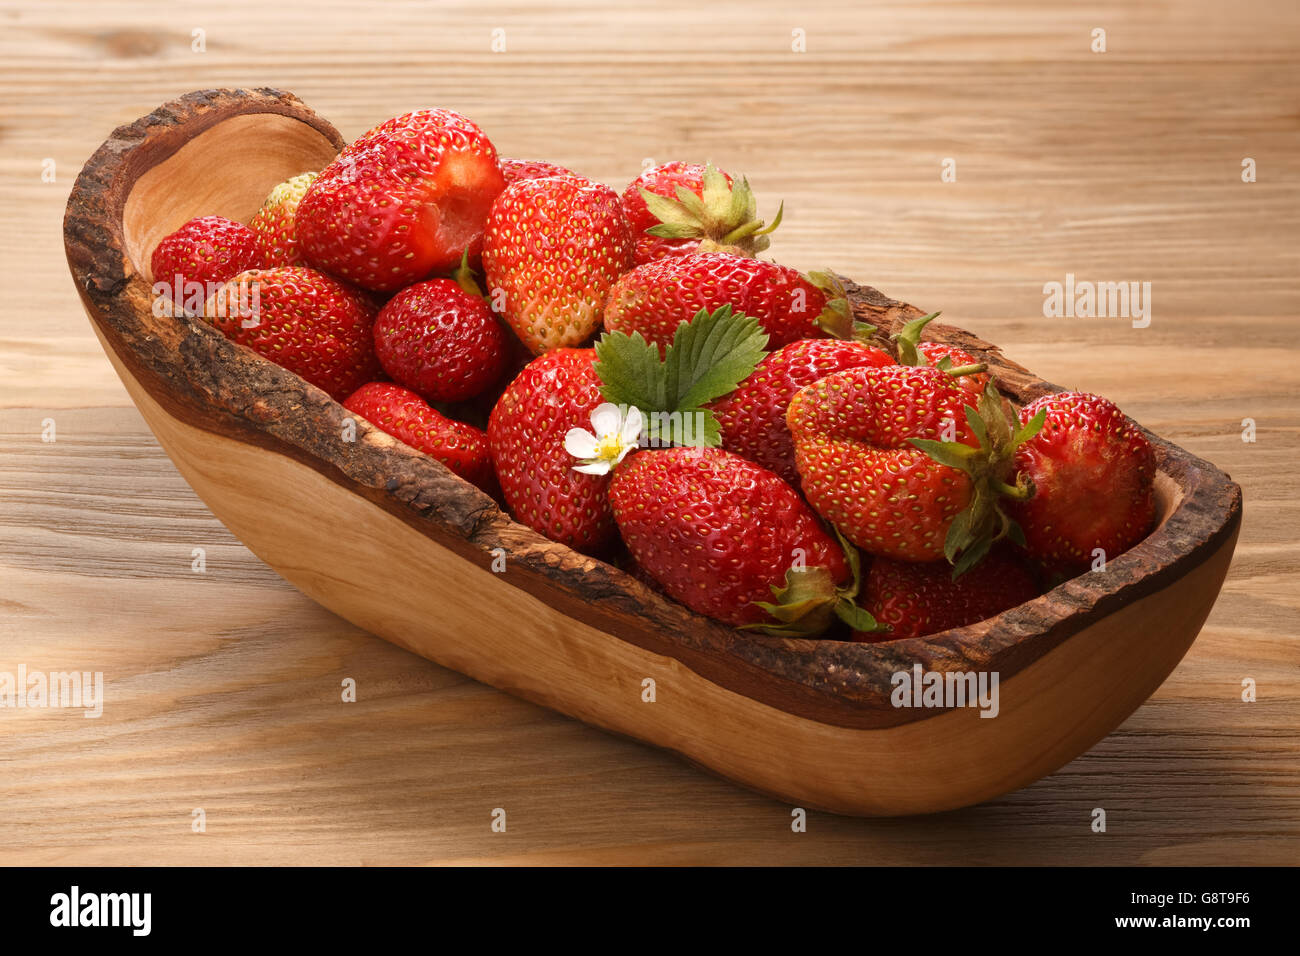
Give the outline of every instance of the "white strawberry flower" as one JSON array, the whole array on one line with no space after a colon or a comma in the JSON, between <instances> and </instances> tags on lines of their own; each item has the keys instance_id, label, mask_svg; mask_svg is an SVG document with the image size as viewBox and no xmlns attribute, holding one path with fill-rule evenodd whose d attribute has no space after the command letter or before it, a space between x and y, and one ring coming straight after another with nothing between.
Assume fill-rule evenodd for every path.
<instances>
[{"instance_id":1,"label":"white strawberry flower","mask_svg":"<svg viewBox=\"0 0 1300 956\"><path fill-rule=\"evenodd\" d=\"M570 429L564 438L564 449L582 463L571 467L577 472L594 475L605 475L638 445L643 426L643 415L636 406L628 406L625 413L620 406L605 402L593 410L590 416L592 431L577 427Z\"/></svg>"}]
</instances>

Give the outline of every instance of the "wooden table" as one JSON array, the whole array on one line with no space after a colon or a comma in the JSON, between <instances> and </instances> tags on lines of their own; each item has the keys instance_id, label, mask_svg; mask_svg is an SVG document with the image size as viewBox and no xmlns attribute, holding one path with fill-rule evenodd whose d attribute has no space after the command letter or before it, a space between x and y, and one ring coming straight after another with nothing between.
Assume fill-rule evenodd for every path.
<instances>
[{"instance_id":1,"label":"wooden table","mask_svg":"<svg viewBox=\"0 0 1300 956\"><path fill-rule=\"evenodd\" d=\"M102 670L108 699L98 720L70 710L0 710L0 863L779 863L1294 863L1300 856L1300 641L1298 637L1300 354L1295 346L1300 242L1300 10L1293 2L1049 3L768 4L420 3L359 4L313 3L0 3L0 670ZM387 645L313 605L256 559L207 512L156 445L94 340L63 263L60 224L68 190L81 164L113 127L190 88L263 84L292 90L353 137L381 119L418 106L451 105L478 120L506 155L553 159L622 188L646 159L706 158L749 177L769 212L784 197L787 214L771 253L798 268L830 266L972 329L1051 381L1108 394L1140 421L1226 469L1245 487L1245 523L1232 572L1206 628L1174 676L1118 732L1055 775L990 804L926 819L867 821L811 813L806 833L791 833L791 808L710 777L667 756L519 701ZM1070 273L1082 280L1151 282L1152 324L1139 329L1126 319L1043 318L1043 286ZM1107 833L1091 832L1092 808L1107 809ZM356 679L358 702L340 702L345 677ZM1241 701L1243 678L1257 681L1258 701ZM490 828L496 807L507 809L506 833ZM1244 158L1255 160L1257 182L1242 182ZM1244 418L1256 422L1257 442L1242 442ZM1105 29L1107 52L1093 52L1095 28ZM206 571L192 570L194 548L205 549Z\"/></svg>"}]
</instances>

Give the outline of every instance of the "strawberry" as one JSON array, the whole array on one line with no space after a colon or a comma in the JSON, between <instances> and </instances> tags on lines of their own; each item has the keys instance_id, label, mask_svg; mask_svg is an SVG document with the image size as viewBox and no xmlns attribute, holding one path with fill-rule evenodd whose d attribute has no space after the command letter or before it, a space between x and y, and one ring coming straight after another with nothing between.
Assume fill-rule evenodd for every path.
<instances>
[{"instance_id":1,"label":"strawberry","mask_svg":"<svg viewBox=\"0 0 1300 956\"><path fill-rule=\"evenodd\" d=\"M756 219L756 205L747 180L736 183L730 175L711 166L681 162L671 162L646 170L627 186L622 196L622 202L636 242L635 262L643 264L663 257L722 251L753 257L770 245L768 236L779 224L782 213L780 209L770 227Z\"/></svg>"},{"instance_id":2,"label":"strawberry","mask_svg":"<svg viewBox=\"0 0 1300 956\"><path fill-rule=\"evenodd\" d=\"M895 365L894 359L884 351L861 342L832 339L807 339L791 343L764 357L755 371L732 392L711 406L721 426L723 447L768 468L793 485L798 485L798 473L795 465L793 444L786 421L786 412L791 398L801 389L833 372L853 367Z\"/></svg>"},{"instance_id":3,"label":"strawberry","mask_svg":"<svg viewBox=\"0 0 1300 956\"><path fill-rule=\"evenodd\" d=\"M944 367L967 367L979 364L980 360L965 350L950 344L934 342L920 342L916 347L925 364ZM968 393L972 406L976 403L991 379L986 371L959 376L955 380L956 385Z\"/></svg>"},{"instance_id":4,"label":"strawberry","mask_svg":"<svg viewBox=\"0 0 1300 956\"><path fill-rule=\"evenodd\" d=\"M1042 593L1035 576L1025 564L1006 549L999 548L992 551L970 571L955 579L947 562L914 563L881 557L874 558L864 580L861 603L887 631L853 633L853 639L872 642L923 636L984 620L1036 597Z\"/></svg>"},{"instance_id":5,"label":"strawberry","mask_svg":"<svg viewBox=\"0 0 1300 956\"><path fill-rule=\"evenodd\" d=\"M468 249L471 259L481 238L488 210L505 185L495 149L481 129L459 113L442 108L408 113L382 123L346 147L308 189L297 209L297 237L308 263L370 290L393 291L436 272L454 269Z\"/></svg>"},{"instance_id":6,"label":"strawberry","mask_svg":"<svg viewBox=\"0 0 1300 956\"><path fill-rule=\"evenodd\" d=\"M503 299L505 318L519 337L536 355L550 349L577 345L588 339L599 325L606 296L618 277L632 265L632 239L617 195L608 187L576 175L517 181L507 188L492 206L484 236L482 259L490 296Z\"/></svg>"},{"instance_id":7,"label":"strawberry","mask_svg":"<svg viewBox=\"0 0 1300 956\"><path fill-rule=\"evenodd\" d=\"M434 279L406 287L387 302L380 311L374 327L375 350L381 365L394 381L421 394L427 401L461 401L474 397L489 387L503 372L508 355L508 335L480 296L471 294L451 279Z\"/></svg>"},{"instance_id":8,"label":"strawberry","mask_svg":"<svg viewBox=\"0 0 1300 956\"><path fill-rule=\"evenodd\" d=\"M575 472L573 457L564 449L565 436L573 429L588 425L593 411L603 403L594 366L595 354L592 349L556 349L532 361L507 387L490 414L487 435L505 502L516 519L548 537L585 552L599 552L615 541L617 532L606 494L608 476Z\"/></svg>"},{"instance_id":9,"label":"strawberry","mask_svg":"<svg viewBox=\"0 0 1300 956\"><path fill-rule=\"evenodd\" d=\"M980 362L977 358L965 350L950 344L929 341L921 342L920 338L926 326L941 313L935 312L906 323L899 333L891 337L898 347L899 364L917 366L931 365L945 369L959 368L972 369ZM972 407L976 406L992 377L984 371L973 371L955 378L955 383L969 394Z\"/></svg>"},{"instance_id":10,"label":"strawberry","mask_svg":"<svg viewBox=\"0 0 1300 956\"><path fill-rule=\"evenodd\" d=\"M578 175L567 168L545 161L501 158L499 162L507 186L521 180L544 178L558 176L573 176Z\"/></svg>"},{"instance_id":11,"label":"strawberry","mask_svg":"<svg viewBox=\"0 0 1300 956\"><path fill-rule=\"evenodd\" d=\"M151 254L151 269L156 293L165 294L191 313L198 313L213 290L208 284L223 284L240 272L261 267L264 262L255 235L246 225L218 216L206 216L189 220L177 230L162 239Z\"/></svg>"},{"instance_id":12,"label":"strawberry","mask_svg":"<svg viewBox=\"0 0 1300 956\"><path fill-rule=\"evenodd\" d=\"M358 290L327 275L303 266L241 272L206 302L203 316L231 340L246 346L295 373L340 400L380 374L373 350L374 307L368 297Z\"/></svg>"},{"instance_id":13,"label":"strawberry","mask_svg":"<svg viewBox=\"0 0 1300 956\"><path fill-rule=\"evenodd\" d=\"M1018 448L1014 464L1033 482L1036 492L1029 500L1012 504L1011 511L1023 528L1027 552L1054 569L1076 572L1090 566L1099 548L1106 561L1130 548L1148 534L1154 522L1156 508L1153 484L1156 467L1153 447L1137 425L1109 400L1083 392L1062 392L1041 397L1019 411L1022 422L1042 413L1046 420L1037 435Z\"/></svg>"},{"instance_id":14,"label":"strawberry","mask_svg":"<svg viewBox=\"0 0 1300 956\"><path fill-rule=\"evenodd\" d=\"M1027 497L1033 491L1021 480L1010 486L1014 449L1033 434L1037 419L1013 434L996 392L989 386L977 410L967 408L969 397L950 371L934 367L896 366L855 368L833 373L799 391L790 402L787 414L803 491L815 509L839 528L851 542L874 554L913 561L932 561L945 556L962 572L977 563L993 542L1015 532L999 504L999 496Z\"/></svg>"},{"instance_id":15,"label":"strawberry","mask_svg":"<svg viewBox=\"0 0 1300 956\"><path fill-rule=\"evenodd\" d=\"M843 595L856 589L853 566L795 490L773 473L741 457L719 449L673 448L639 451L616 469L609 487L609 499L620 533L637 565L658 582L667 594L699 613L736 626L761 626L780 633L815 633L828 626L835 611L852 601Z\"/></svg>"},{"instance_id":16,"label":"strawberry","mask_svg":"<svg viewBox=\"0 0 1300 956\"><path fill-rule=\"evenodd\" d=\"M295 220L297 208L306 192L317 177L316 172L305 172L275 186L249 225L256 236L263 267L302 265L306 264L297 241Z\"/></svg>"},{"instance_id":17,"label":"strawberry","mask_svg":"<svg viewBox=\"0 0 1300 956\"><path fill-rule=\"evenodd\" d=\"M663 348L670 342L678 325L702 311L711 313L727 303L736 310L756 319L768 336L771 350L818 333L815 322L828 306L826 294L792 268L765 261L727 253L702 253L684 257L661 259L639 266L621 277L610 292L605 305L605 328L630 334L638 331L646 340Z\"/></svg>"},{"instance_id":18,"label":"strawberry","mask_svg":"<svg viewBox=\"0 0 1300 956\"><path fill-rule=\"evenodd\" d=\"M489 493L494 490L494 477L487 437L480 429L444 416L429 405L415 392L391 383L373 382L360 387L343 402L344 407L375 425L379 429L441 462L456 474Z\"/></svg>"}]
</instances>

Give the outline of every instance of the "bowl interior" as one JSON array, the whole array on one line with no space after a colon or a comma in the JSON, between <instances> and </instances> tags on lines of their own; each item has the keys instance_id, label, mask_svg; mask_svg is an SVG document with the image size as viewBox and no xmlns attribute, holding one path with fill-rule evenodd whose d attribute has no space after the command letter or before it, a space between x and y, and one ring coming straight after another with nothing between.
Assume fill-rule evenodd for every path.
<instances>
[{"instance_id":1,"label":"bowl interior","mask_svg":"<svg viewBox=\"0 0 1300 956\"><path fill-rule=\"evenodd\" d=\"M126 252L136 270L152 282L149 258L157 242L193 217L215 214L247 224L275 185L303 172L320 170L336 157L335 145L314 128L293 117L270 113L256 113L226 118L197 135L167 159L140 175L127 198L122 219Z\"/></svg>"}]
</instances>

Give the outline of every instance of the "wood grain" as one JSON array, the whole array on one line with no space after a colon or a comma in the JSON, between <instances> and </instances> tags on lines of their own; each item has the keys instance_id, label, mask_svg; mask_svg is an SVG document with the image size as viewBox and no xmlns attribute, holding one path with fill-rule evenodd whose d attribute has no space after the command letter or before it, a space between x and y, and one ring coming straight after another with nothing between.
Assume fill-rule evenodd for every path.
<instances>
[{"instance_id":1,"label":"wood grain","mask_svg":"<svg viewBox=\"0 0 1300 956\"><path fill-rule=\"evenodd\" d=\"M258 783L233 787L243 826L224 859L253 859L277 846L296 859L322 859L337 836L386 860L642 858L889 860L905 846L929 862L968 844L987 859L1052 858L1254 861L1295 850L1297 731L1294 619L1296 363L1256 375L1261 359L1293 352L1287 320L1297 312L1294 9L1268 4L1231 19L1203 4L1095 13L982 4L861 11L846 28L842 7L801 7L810 52L791 55L787 13L722 6L716 14L744 24L726 36L727 68L698 56L707 32L687 8L647 32L648 7L618 20L592 6L572 5L547 18L527 8L450 7L434 25L403 4L361 30L338 7L277 24L293 35L297 55L268 56L269 37L239 29L240 6L175 5L164 18L125 5L111 24L55 5L6 13L3 58L3 275L13 293L2 306L0 403L21 455L5 457L3 584L21 642L7 642L30 663L100 639L126 660L143 648L126 637L158 631L157 614L109 596L144 573L193 617L163 633L175 640L222 634L238 589L213 602L193 600L188 547L169 576L149 562L173 529L159 478L114 452L106 483L132 490L122 501L130 537L90 523L81 531L80 489L51 515L45 470L80 414L114 425L96 434L112 448L124 429L148 446L132 411L74 412L75 407L124 403L60 273L57 223L72 173L110 128L184 88L268 83L292 88L352 136L380 116L436 101L463 108L486 126L506 153L548 156L621 185L646 155L702 154L747 173L763 195L786 197L792 216L772 251L796 266L831 265L914 301L935 304L1049 379L1108 393L1145 424L1227 469L1246 487L1247 511L1239 556L1208 629L1171 682L1118 733L1054 778L974 813L966 834L928 824L854 828L817 816L809 834L789 834L788 812L623 743L646 768L630 786L625 763L596 798L574 786L539 798L547 774L524 771L531 753L576 779L598 765L589 732L526 707L527 720L556 721L579 741L538 750L454 710L433 709L501 759L488 788L507 788L532 811L528 842L489 833L485 809L457 820L454 770L418 779L450 812L412 820L400 796L374 802L412 772L396 723L377 733L373 714L352 752L372 770L362 821L335 811L301 822L290 798L258 798L303 779L309 804L346 785L326 771L284 772L271 751L307 745L313 721L274 731L282 715L259 711L256 670L228 671L231 693L244 692L242 733L261 735L268 750L243 754ZM130 827L155 790L119 770L137 734L165 721L176 653L153 661L154 708L117 728L118 749L89 786L74 773L87 738L3 737L46 770L5 793L0 826L26 821L4 845L38 855L96 843L123 860L153 844L165 858L193 858L188 825L188 807L141 835ZM1064 275L1153 281L1157 303L1152 328L1132 331L1122 321L1041 319L1041 284ZM133 622L114 632L101 615L71 606L87 579L105 585L97 601ZM318 610L283 591L284 618L328 641ZM1129 823L1092 836L1086 818L1103 790ZM721 109L682 108L688 89L707 81ZM204 730L170 745L172 781ZM1103 18L1112 52L1087 54L1087 31ZM1238 703L1241 676L1260 680L1260 704ZM1209 398L1187 402L1188 368L1196 365ZM487 35L504 24L511 52L487 54ZM60 442L39 445L40 421L55 414ZM939 183L941 157L958 158L958 183ZM1260 182L1240 183L1240 158L1258 159ZM203 20L208 52L190 54L189 32ZM1244 416L1259 422L1258 443L1239 441ZM56 158L60 179L41 183L40 159ZM164 730L138 754L152 769ZM388 764L368 749L391 731ZM63 825L56 823L46 798L64 801ZM314 756L339 770L323 738ZM516 106L523 89L536 91L533 109ZM315 659L302 642L285 662ZM460 785L484 787L482 766Z\"/></svg>"}]
</instances>

